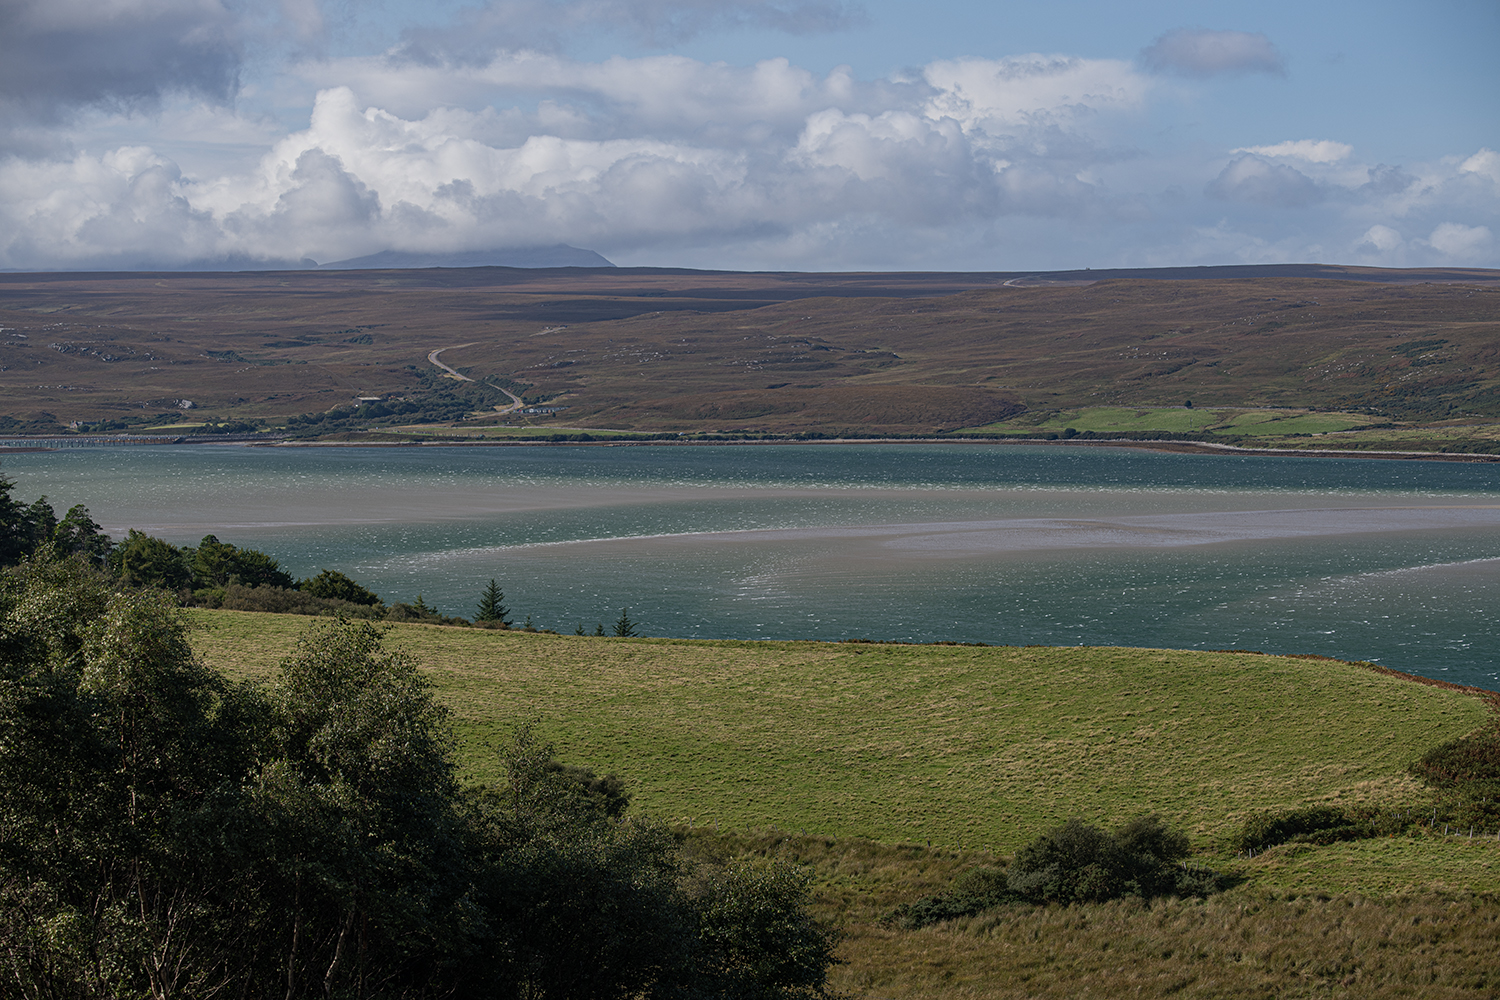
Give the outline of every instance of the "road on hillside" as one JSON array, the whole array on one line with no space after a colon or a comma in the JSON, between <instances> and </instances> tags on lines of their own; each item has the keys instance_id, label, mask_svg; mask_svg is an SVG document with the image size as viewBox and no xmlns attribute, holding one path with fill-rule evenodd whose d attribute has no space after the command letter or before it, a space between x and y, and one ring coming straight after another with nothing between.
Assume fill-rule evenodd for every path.
<instances>
[{"instance_id":1,"label":"road on hillside","mask_svg":"<svg viewBox=\"0 0 1500 1000\"><path fill-rule=\"evenodd\" d=\"M445 371L447 376L459 380L472 382L477 381L462 374L438 359L445 350L472 346L473 342L450 348L446 347L433 350L427 355L429 362ZM503 408L497 408L497 412L503 414L512 412L524 406L523 399L509 390L499 386L494 386L512 400L511 404Z\"/></svg>"}]
</instances>

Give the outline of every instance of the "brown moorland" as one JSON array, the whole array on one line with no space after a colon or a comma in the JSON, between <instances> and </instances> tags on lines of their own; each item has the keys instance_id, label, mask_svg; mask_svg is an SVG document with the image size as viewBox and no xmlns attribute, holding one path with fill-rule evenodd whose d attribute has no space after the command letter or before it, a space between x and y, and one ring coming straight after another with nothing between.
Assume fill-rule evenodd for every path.
<instances>
[{"instance_id":1,"label":"brown moorland","mask_svg":"<svg viewBox=\"0 0 1500 1000\"><path fill-rule=\"evenodd\" d=\"M542 426L663 432L927 434L1087 406L1299 408L1355 411L1402 424L1491 423L1500 417L1500 272L1386 270L1300 266L1053 274L753 274L645 269L444 269L389 271L0 275L0 385L11 430L52 431L60 425L132 417L161 426L190 399L190 421L258 419L276 427L292 416L352 406L358 396L413 400L461 385L428 360L431 353L466 376L499 388L461 399L460 427L520 420ZM497 416L500 387L561 409L557 413Z\"/></svg>"}]
</instances>

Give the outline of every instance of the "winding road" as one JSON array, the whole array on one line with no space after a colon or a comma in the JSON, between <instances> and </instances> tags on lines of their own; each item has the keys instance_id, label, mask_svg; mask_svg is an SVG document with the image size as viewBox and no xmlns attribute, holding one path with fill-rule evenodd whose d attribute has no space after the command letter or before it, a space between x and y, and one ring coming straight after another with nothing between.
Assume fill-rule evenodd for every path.
<instances>
[{"instance_id":1,"label":"winding road","mask_svg":"<svg viewBox=\"0 0 1500 1000\"><path fill-rule=\"evenodd\" d=\"M446 376L457 380L475 382L476 380L466 376L439 360L439 356L448 349L457 349L470 346L477 342L441 348L430 351L427 357L430 363L444 370ZM512 400L511 404L503 408L497 408L497 412L502 414L512 412L524 406L524 401L518 396L509 390L499 386L494 386Z\"/></svg>"}]
</instances>

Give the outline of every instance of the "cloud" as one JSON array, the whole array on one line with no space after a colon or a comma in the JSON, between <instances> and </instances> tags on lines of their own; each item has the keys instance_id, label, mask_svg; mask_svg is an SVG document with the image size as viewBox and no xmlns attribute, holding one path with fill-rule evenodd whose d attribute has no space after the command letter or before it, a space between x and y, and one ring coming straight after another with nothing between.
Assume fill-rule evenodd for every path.
<instances>
[{"instance_id":1,"label":"cloud","mask_svg":"<svg viewBox=\"0 0 1500 1000\"><path fill-rule=\"evenodd\" d=\"M1234 158L1206 188L1206 193L1213 198L1270 207L1290 208L1308 206L1323 199L1323 194L1316 182L1301 172L1285 164L1272 162L1258 155L1246 153Z\"/></svg>"},{"instance_id":2,"label":"cloud","mask_svg":"<svg viewBox=\"0 0 1500 1000\"><path fill-rule=\"evenodd\" d=\"M1361 189L1373 195L1390 196L1402 194L1417 182L1417 178L1407 173L1398 166L1390 166L1382 163L1367 169L1368 182Z\"/></svg>"},{"instance_id":3,"label":"cloud","mask_svg":"<svg viewBox=\"0 0 1500 1000\"><path fill-rule=\"evenodd\" d=\"M1500 185L1500 154L1485 147L1478 152L1464 160L1459 167L1459 172L1484 177Z\"/></svg>"},{"instance_id":4,"label":"cloud","mask_svg":"<svg viewBox=\"0 0 1500 1000\"><path fill-rule=\"evenodd\" d=\"M1329 140L1297 140L1295 141L1284 141L1275 145L1235 148L1234 153L1251 153L1265 157L1297 158L1312 163L1325 164L1332 163L1348 158L1354 150L1350 145Z\"/></svg>"},{"instance_id":5,"label":"cloud","mask_svg":"<svg viewBox=\"0 0 1500 1000\"><path fill-rule=\"evenodd\" d=\"M1401 247L1404 242L1397 231L1388 226L1377 224L1369 228L1360 239L1356 247L1357 251L1372 251L1382 254L1387 254Z\"/></svg>"},{"instance_id":6,"label":"cloud","mask_svg":"<svg viewBox=\"0 0 1500 1000\"><path fill-rule=\"evenodd\" d=\"M936 61L925 68L921 77L933 90L926 106L928 115L950 117L969 128L1001 133L1027 126L1061 124L1071 127L1101 112L1133 111L1145 103L1151 83L1126 62L1033 54L996 60L974 58Z\"/></svg>"},{"instance_id":7,"label":"cloud","mask_svg":"<svg viewBox=\"0 0 1500 1000\"><path fill-rule=\"evenodd\" d=\"M453 25L407 29L395 54L398 58L431 65L450 61L466 63L486 62L497 50L513 51L527 49L552 52L563 50L566 42L589 34L622 33L650 46L663 47L712 31L759 28L799 35L838 31L864 22L862 8L836 0L594 0L491 0L478 7L465 9Z\"/></svg>"},{"instance_id":8,"label":"cloud","mask_svg":"<svg viewBox=\"0 0 1500 1000\"><path fill-rule=\"evenodd\" d=\"M1039 55L939 61L890 79L860 80L844 67L819 75L780 58L740 67L672 55L580 61L551 52L493 52L484 62L428 64L374 57L304 63L308 77L352 82L320 88L305 126L287 134L272 122L172 96L152 122L157 148L132 140L100 154L105 127L139 136L142 120L87 114L94 152L0 159L0 268L167 267L198 261L330 261L386 250L437 252L562 243L593 248L620 262L762 268L1083 266L1317 259L1331 252L1372 264L1499 263L1493 238L1500 198L1489 172L1500 158L1487 151L1396 167L1362 162L1345 144L1311 138L1242 149L1213 163L1178 153L1150 154L1120 143L1147 119L1162 84L1127 62Z\"/></svg>"},{"instance_id":9,"label":"cloud","mask_svg":"<svg viewBox=\"0 0 1500 1000\"><path fill-rule=\"evenodd\" d=\"M119 108L155 107L167 92L188 92L213 101L228 101L236 91L242 55L232 14L219 0L114 0L105 4L88 0L0 0L0 123L14 127L17 123L57 121L73 109L95 104Z\"/></svg>"},{"instance_id":10,"label":"cloud","mask_svg":"<svg viewBox=\"0 0 1500 1000\"><path fill-rule=\"evenodd\" d=\"M1158 37L1141 54L1141 61L1151 72L1170 73L1197 78L1206 78L1218 75L1237 75L1257 72L1283 76L1286 70L1285 59L1265 34L1240 31L1185 27L1171 30Z\"/></svg>"},{"instance_id":11,"label":"cloud","mask_svg":"<svg viewBox=\"0 0 1500 1000\"><path fill-rule=\"evenodd\" d=\"M1479 254L1492 243L1492 232L1487 226L1470 226L1453 222L1445 222L1438 225L1428 237L1427 242L1441 253L1452 258L1457 258L1472 263L1476 261Z\"/></svg>"}]
</instances>

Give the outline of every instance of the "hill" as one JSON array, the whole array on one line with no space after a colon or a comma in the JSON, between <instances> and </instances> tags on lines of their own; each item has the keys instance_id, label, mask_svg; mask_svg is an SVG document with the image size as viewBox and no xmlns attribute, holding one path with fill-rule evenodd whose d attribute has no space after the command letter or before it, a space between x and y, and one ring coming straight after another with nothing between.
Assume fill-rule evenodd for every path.
<instances>
[{"instance_id":1,"label":"hill","mask_svg":"<svg viewBox=\"0 0 1500 1000\"><path fill-rule=\"evenodd\" d=\"M655 816L744 830L772 824L822 834L1011 851L1048 825L1076 814L1109 823L1158 810L1210 845L1222 846L1234 826L1255 810L1313 802L1403 798L1417 793L1404 768L1427 749L1481 725L1488 707L1472 694L1338 661L1245 654L1090 648L921 646L845 643L595 638L396 624L390 639L421 659L456 717L464 772L477 781L499 777L485 748L502 739L512 724L538 713L571 760L631 777L640 807ZM197 609L201 653L209 663L248 676L265 676L290 649L306 618Z\"/></svg>"},{"instance_id":2,"label":"hill","mask_svg":"<svg viewBox=\"0 0 1500 1000\"><path fill-rule=\"evenodd\" d=\"M603 639L397 624L387 641L417 656L457 722L460 762L470 779L498 778L493 751L515 723L538 715L566 761L625 776L638 812L674 822L703 851L777 856L811 867L818 876L818 911L845 933L833 985L853 996L892 998L1057 997L1179 994L1208 997L1341 995L1479 997L1493 993L1493 930L1500 925L1500 903L1493 894L1500 844L1492 830L1474 838L1428 833L1315 846L1289 843L1250 859L1236 858L1229 838L1249 813L1291 805L1374 803L1422 812L1429 796L1404 771L1425 750L1481 725L1491 712L1482 696L1358 665L1317 659L1155 650ZM1233 871L1243 884L1212 899L1005 910L919 930L904 930L886 920L895 905L942 890L963 868L992 863L1068 815L1108 826L1152 809L1192 832L1197 864ZM305 628L306 618L195 610L196 647L209 663L241 676L266 677Z\"/></svg>"},{"instance_id":3,"label":"hill","mask_svg":"<svg viewBox=\"0 0 1500 1000\"><path fill-rule=\"evenodd\" d=\"M1364 443L1405 441L1415 449L1493 445L1500 412L1500 285L1494 272L1379 272L1314 265L1034 274L750 274L619 268L499 268L259 272L228 274L0 275L0 381L8 430L53 431L77 421L99 430L246 420L281 427L290 417L338 410L336 422L316 431L488 435L610 428L652 433L911 435L956 431L1038 435L1115 426L1108 417L1077 411L1104 406L1141 412L1126 428L1273 444L1357 446L1361 441L1304 442L1295 436L1354 430ZM1312 411L1338 415L1311 431L1259 423ZM1180 420L1186 402L1213 419ZM519 397L545 412L520 414L511 404Z\"/></svg>"}]
</instances>

